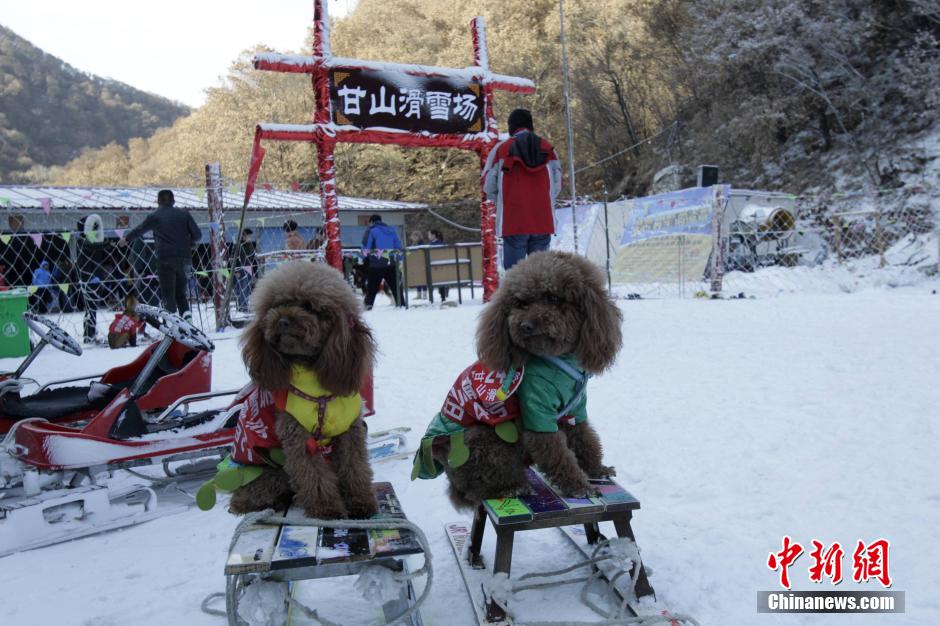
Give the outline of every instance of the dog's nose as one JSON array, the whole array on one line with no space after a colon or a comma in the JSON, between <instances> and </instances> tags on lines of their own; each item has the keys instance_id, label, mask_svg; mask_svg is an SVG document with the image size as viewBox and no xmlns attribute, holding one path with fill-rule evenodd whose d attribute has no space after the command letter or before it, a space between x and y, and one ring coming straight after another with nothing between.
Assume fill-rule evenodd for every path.
<instances>
[{"instance_id":1,"label":"dog's nose","mask_svg":"<svg viewBox=\"0 0 940 626\"><path fill-rule=\"evenodd\" d=\"M528 321L523 321L520 325L520 330L524 336L528 336L533 334L535 330L535 326L532 322Z\"/></svg>"},{"instance_id":2,"label":"dog's nose","mask_svg":"<svg viewBox=\"0 0 940 626\"><path fill-rule=\"evenodd\" d=\"M285 330L289 328L291 324L289 319L284 318L280 318L278 321L278 326L281 331Z\"/></svg>"}]
</instances>

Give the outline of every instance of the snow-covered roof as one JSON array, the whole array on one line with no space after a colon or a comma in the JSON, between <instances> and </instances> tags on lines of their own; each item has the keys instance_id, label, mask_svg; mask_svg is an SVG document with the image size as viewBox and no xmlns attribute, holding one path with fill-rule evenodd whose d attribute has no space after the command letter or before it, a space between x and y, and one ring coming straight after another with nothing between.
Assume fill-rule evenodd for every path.
<instances>
[{"instance_id":1,"label":"snow-covered roof","mask_svg":"<svg viewBox=\"0 0 940 626\"><path fill-rule=\"evenodd\" d=\"M157 194L160 189L168 188L173 191L177 207L191 209L208 209L206 189L178 187L72 187L0 185L0 210L11 209L40 209L53 208L88 209L151 210L157 207ZM249 210L259 211L291 209L321 210L320 195L316 193L270 189L264 189L259 183L249 203ZM420 203L342 196L338 196L339 211L364 212L412 213L426 211L427 205ZM239 186L223 189L223 206L229 209L241 207L245 189Z\"/></svg>"}]
</instances>

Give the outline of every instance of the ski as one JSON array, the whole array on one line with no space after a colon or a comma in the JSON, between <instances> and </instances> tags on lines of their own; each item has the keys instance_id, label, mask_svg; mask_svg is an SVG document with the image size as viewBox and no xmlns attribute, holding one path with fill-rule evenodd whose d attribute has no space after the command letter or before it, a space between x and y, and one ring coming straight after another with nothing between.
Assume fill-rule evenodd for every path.
<instances>
[{"instance_id":1,"label":"ski","mask_svg":"<svg viewBox=\"0 0 940 626\"><path fill-rule=\"evenodd\" d=\"M485 583L491 575L488 569L484 566L481 555L479 563L473 566L469 563L466 553L470 530L469 524L465 522L453 522L445 524L445 531L452 548L476 618L479 626L510 626L514 623L508 618L498 621L486 621L486 610L487 598L485 592Z\"/></svg>"}]
</instances>

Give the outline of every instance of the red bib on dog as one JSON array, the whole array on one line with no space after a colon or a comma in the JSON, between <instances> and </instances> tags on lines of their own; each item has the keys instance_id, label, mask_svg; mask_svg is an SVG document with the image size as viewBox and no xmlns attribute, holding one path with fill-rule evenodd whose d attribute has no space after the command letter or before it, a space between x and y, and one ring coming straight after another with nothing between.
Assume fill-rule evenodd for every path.
<instances>
[{"instance_id":1,"label":"red bib on dog","mask_svg":"<svg viewBox=\"0 0 940 626\"><path fill-rule=\"evenodd\" d=\"M280 447L280 442L275 431L276 408L273 394L251 383L238 394L235 401L243 404L242 412L237 422L232 457L237 463L257 465L266 463L265 458L255 450L267 450Z\"/></svg>"},{"instance_id":2,"label":"red bib on dog","mask_svg":"<svg viewBox=\"0 0 940 626\"><path fill-rule=\"evenodd\" d=\"M477 361L461 373L447 394L440 413L444 417L466 428L478 422L493 426L520 417L520 408L519 399L512 394L518 389L523 377L523 368L514 371L511 379L506 386L507 373L493 371Z\"/></svg>"}]
</instances>

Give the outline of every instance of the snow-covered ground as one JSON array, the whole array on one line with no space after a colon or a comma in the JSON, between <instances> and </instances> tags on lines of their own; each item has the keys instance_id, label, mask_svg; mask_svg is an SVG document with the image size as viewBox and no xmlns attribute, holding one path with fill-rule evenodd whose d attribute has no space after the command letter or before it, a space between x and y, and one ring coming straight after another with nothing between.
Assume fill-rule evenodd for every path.
<instances>
[{"instance_id":1,"label":"snow-covered ground","mask_svg":"<svg viewBox=\"0 0 940 626\"><path fill-rule=\"evenodd\" d=\"M607 462L617 466L620 481L642 501L633 526L660 600L709 624L849 624L926 625L940 623L937 565L940 552L935 536L940 519L940 331L940 281L912 286L729 301L667 300L623 301L625 345L615 368L589 385L588 414L605 441ZM199 603L208 593L224 589L223 562L236 519L219 506L207 514L194 510L135 527L0 559L1 623L114 626L178 624L219 626L225 620L200 613ZM479 302L452 309L377 309L366 314L381 347L375 382L377 410L370 427L412 426L416 442L458 372L474 358L473 337ZM852 583L852 551L857 540L889 539L892 589L906 591L907 613L900 615L756 615L756 591L778 589L778 574L766 568L767 554L780 550L784 534L808 547L811 541L840 542L846 549L842 590L880 589L879 583ZM410 460L377 465L377 480L392 480L410 518L425 528L432 542L436 578L431 600L422 610L426 624L457 626L475 622L441 525L461 518L445 499L445 480L409 482ZM30 371L41 380L95 371L128 360L132 352L97 349L77 358L47 350ZM557 565L570 556L556 531L536 531L517 539L513 575L544 564ZM223 390L246 381L234 337L217 341L213 386ZM808 578L809 556L805 553L790 570L795 589L817 588ZM576 586L544 593L546 599L568 593L575 604ZM542 594L526 591L522 602L537 609Z\"/></svg>"}]
</instances>

